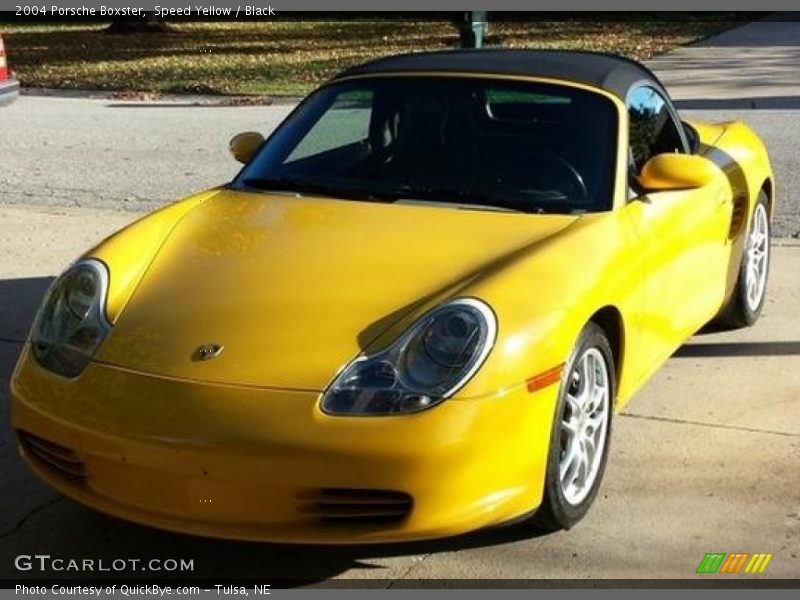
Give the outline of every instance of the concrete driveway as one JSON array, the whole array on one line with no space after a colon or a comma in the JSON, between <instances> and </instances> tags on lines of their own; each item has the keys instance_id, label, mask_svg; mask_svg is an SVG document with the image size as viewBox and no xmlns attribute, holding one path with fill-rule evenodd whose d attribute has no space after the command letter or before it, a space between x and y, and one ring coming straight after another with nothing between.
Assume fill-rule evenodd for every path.
<instances>
[{"instance_id":1,"label":"concrete driveway","mask_svg":"<svg viewBox=\"0 0 800 600\"><path fill-rule=\"evenodd\" d=\"M381 586L417 578L690 578L706 552L769 552L775 555L763 577L792 578L800 576L800 399L800 246L776 245L768 298L762 319L750 330L699 335L677 353L616 420L610 461L599 499L587 518L571 531L538 537L526 528L492 531L440 542L353 548L300 548L206 540L153 530L100 515L56 494L31 476L17 458L8 421L7 380L42 292L68 259L133 218L131 214L91 209L78 210L0 206L0 420L0 578L31 575L13 570L13 558L20 554L47 554L64 557L173 557L195 559L196 577L217 578L228 576L317 579L336 577L378 579Z\"/></svg>"},{"instance_id":2,"label":"concrete driveway","mask_svg":"<svg viewBox=\"0 0 800 600\"><path fill-rule=\"evenodd\" d=\"M774 16L736 28L697 43L680 48L653 59L648 63L681 106L698 108L795 109L800 108L800 80L797 76L797 67L800 62L800 13L780 13Z\"/></svg>"},{"instance_id":3,"label":"concrete driveway","mask_svg":"<svg viewBox=\"0 0 800 600\"><path fill-rule=\"evenodd\" d=\"M684 346L616 419L611 457L601 493L589 516L572 531L538 537L527 528L498 530L437 542L352 548L310 548L216 541L167 533L102 516L61 497L30 476L17 457L8 420L7 381L38 301L52 277L84 249L147 210L182 195L229 179L237 168L227 155L226 142L233 133L250 129L270 130L289 110L288 106L227 108L121 103L98 100L25 97L1 114L3 133L0 145L0 379L0 579L42 575L13 570L13 558L20 554L46 554L67 558L194 558L196 578L325 579L333 577L375 579L375 585L402 585L403 580L425 578L696 578L695 570L706 552L766 552L775 554L763 578L800 578L800 269L800 248L787 239L776 240L768 298L762 319L753 329L700 335ZM784 237L800 232L800 153L800 107L791 102L743 110L737 99L742 90L710 91L697 85L682 87L682 60L655 65L692 116L709 120L744 118L768 141L778 175L779 202L775 233ZM755 35L766 49L762 30L747 29L732 41L728 33L726 60L741 60ZM777 89L773 83L759 87L759 97L800 96L795 87ZM689 49L697 70L710 67L702 52ZM782 30L781 35L796 36L796 30Z\"/></svg>"}]
</instances>

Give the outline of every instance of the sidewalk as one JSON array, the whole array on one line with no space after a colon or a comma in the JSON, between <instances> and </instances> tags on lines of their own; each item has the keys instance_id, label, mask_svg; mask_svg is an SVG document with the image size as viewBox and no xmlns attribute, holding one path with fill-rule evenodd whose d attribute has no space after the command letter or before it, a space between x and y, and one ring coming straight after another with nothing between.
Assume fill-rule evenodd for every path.
<instances>
[{"instance_id":1,"label":"sidewalk","mask_svg":"<svg viewBox=\"0 0 800 600\"><path fill-rule=\"evenodd\" d=\"M726 109L747 108L770 109L800 109L800 12L783 14L741 26L693 45L676 49L652 60L647 63L663 82L680 109Z\"/></svg>"}]
</instances>

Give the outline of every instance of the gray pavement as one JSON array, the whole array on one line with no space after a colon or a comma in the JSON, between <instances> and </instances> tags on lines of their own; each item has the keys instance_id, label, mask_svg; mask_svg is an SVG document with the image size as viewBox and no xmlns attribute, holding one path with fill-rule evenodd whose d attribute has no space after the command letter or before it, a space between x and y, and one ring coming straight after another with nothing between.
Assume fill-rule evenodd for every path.
<instances>
[{"instance_id":1,"label":"gray pavement","mask_svg":"<svg viewBox=\"0 0 800 600\"><path fill-rule=\"evenodd\" d=\"M227 149L229 139L237 133L248 130L271 131L293 107L284 105L261 107L213 107L175 102L155 103L120 102L98 99L22 96L17 102L0 112L0 166L0 203L112 208L116 210L148 211L193 192L229 181L238 170Z\"/></svg>"},{"instance_id":2,"label":"gray pavement","mask_svg":"<svg viewBox=\"0 0 800 600\"><path fill-rule=\"evenodd\" d=\"M800 245L776 246L768 298L762 319L752 329L696 336L675 355L616 420L610 461L600 496L588 517L571 531L538 537L528 528L495 530L437 542L352 548L293 547L208 540L164 532L124 522L94 512L59 496L29 474L16 455L8 420L7 381L37 305L51 278L75 255L136 216L128 213L95 209L0 206L0 517L0 578L27 575L13 570L13 556L39 553L65 557L194 558L197 577L249 576L267 578L343 578L377 579L377 585L401 585L405 578L686 578L695 576L695 569L706 552L772 552L775 556L763 578L800 578L800 485L796 476L800 469L800 294Z\"/></svg>"},{"instance_id":3,"label":"gray pavement","mask_svg":"<svg viewBox=\"0 0 800 600\"><path fill-rule=\"evenodd\" d=\"M657 74L679 105L699 108L737 108L800 109L800 78L797 71L800 66L800 13L786 13L779 16L747 24L694 44L674 50L651 60L648 64Z\"/></svg>"},{"instance_id":4,"label":"gray pavement","mask_svg":"<svg viewBox=\"0 0 800 600\"><path fill-rule=\"evenodd\" d=\"M0 204L23 204L109 208L116 210L147 211L188 194L231 180L238 166L228 155L227 143L234 134L251 129L268 133L292 110L292 105L232 107L201 105L195 97L182 101L146 102L123 102L100 98L27 96L0 112ZM713 122L740 118L751 126L764 138L776 171L778 200L773 233L779 237L800 237L800 34L800 22L757 21L692 46L682 48L650 61L650 66L661 76L685 116Z\"/></svg>"}]
</instances>

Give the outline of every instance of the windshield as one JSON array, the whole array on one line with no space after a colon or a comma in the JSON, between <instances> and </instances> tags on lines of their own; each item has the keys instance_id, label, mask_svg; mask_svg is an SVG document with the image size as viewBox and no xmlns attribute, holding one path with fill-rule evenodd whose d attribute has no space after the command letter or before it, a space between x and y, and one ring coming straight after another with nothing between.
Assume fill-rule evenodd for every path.
<instances>
[{"instance_id":1,"label":"windshield","mask_svg":"<svg viewBox=\"0 0 800 600\"><path fill-rule=\"evenodd\" d=\"M577 213L610 210L616 146L617 119L614 104L602 95L563 85L486 79L403 76L344 81L324 87L308 98L278 129L232 184L235 188L283 191L365 201L446 203L475 209L529 212Z\"/></svg>"}]
</instances>

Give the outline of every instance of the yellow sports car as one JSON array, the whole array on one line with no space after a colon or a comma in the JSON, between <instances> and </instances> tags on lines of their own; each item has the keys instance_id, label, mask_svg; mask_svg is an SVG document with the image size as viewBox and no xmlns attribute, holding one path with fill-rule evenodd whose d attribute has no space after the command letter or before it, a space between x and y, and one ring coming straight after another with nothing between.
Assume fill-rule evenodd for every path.
<instances>
[{"instance_id":1,"label":"yellow sports car","mask_svg":"<svg viewBox=\"0 0 800 600\"><path fill-rule=\"evenodd\" d=\"M773 175L762 141L742 123L682 122L658 79L640 64L611 55L554 51L479 50L424 53L382 59L348 70L309 96L266 140L258 133L239 134L230 149L245 166L231 183L178 202L143 218L90 250L59 277L46 296L12 379L13 423L25 461L41 478L68 496L106 513L167 529L218 537L291 542L363 543L444 536L517 520L531 520L542 529L569 528L583 517L597 494L609 450L612 417L684 341L713 318L737 327L754 323L764 303L774 196Z\"/></svg>"}]
</instances>

